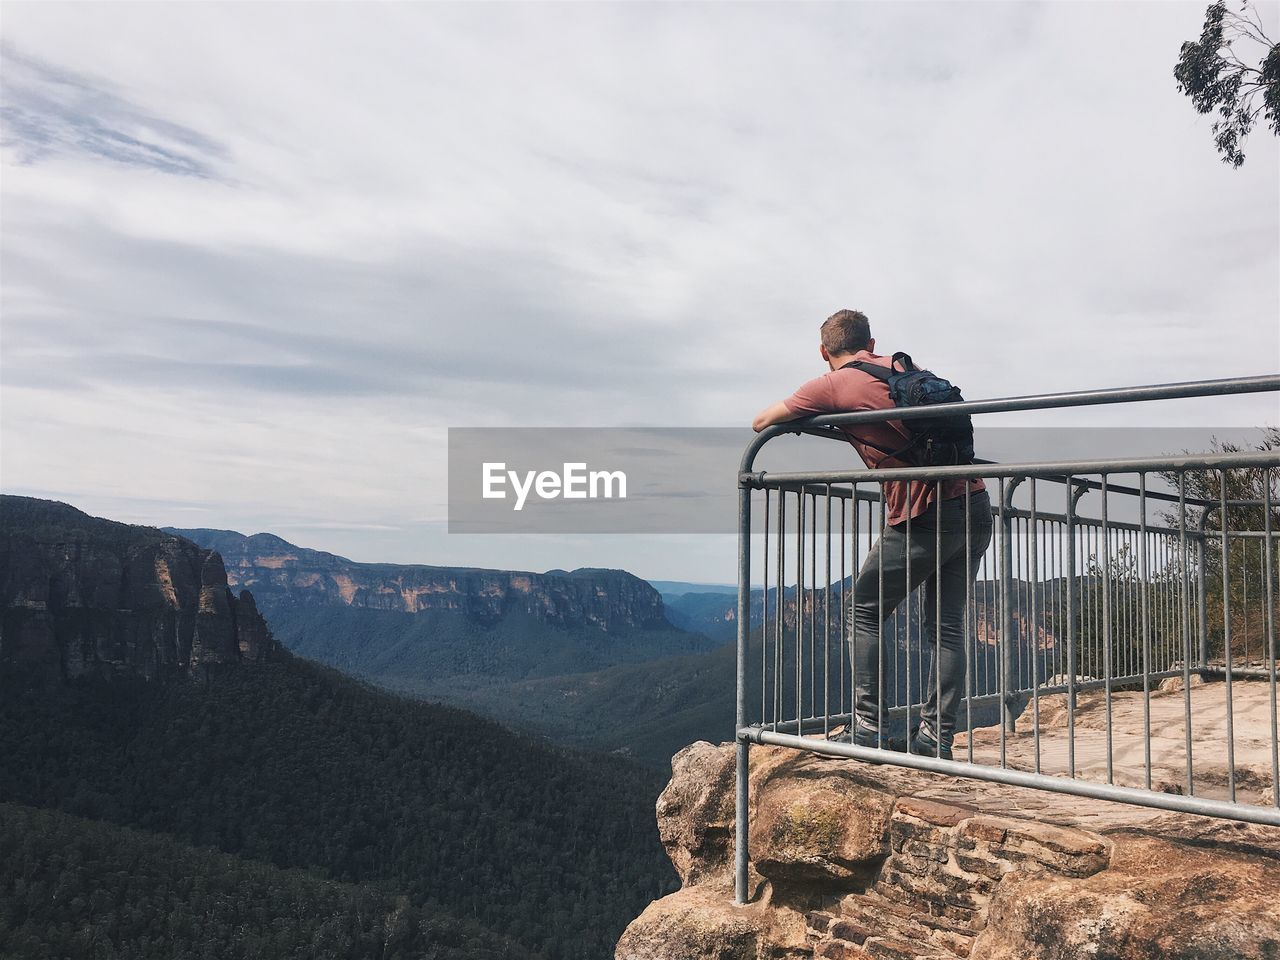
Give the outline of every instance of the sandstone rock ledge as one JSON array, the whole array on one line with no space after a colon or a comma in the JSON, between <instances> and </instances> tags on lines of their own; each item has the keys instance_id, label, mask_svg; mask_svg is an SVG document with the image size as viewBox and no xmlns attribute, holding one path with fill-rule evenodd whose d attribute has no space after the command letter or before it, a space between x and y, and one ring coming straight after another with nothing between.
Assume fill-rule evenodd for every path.
<instances>
[{"instance_id":1,"label":"sandstone rock ledge","mask_svg":"<svg viewBox=\"0 0 1280 960\"><path fill-rule=\"evenodd\" d=\"M1165 813L767 747L751 747L751 903L732 904L734 745L699 742L673 758L673 777L656 805L661 838L684 884L681 890L653 903L628 928L617 945L616 960L772 960L778 958L981 960L1146 960L1249 960L1280 957L1280 830Z\"/></svg>"}]
</instances>

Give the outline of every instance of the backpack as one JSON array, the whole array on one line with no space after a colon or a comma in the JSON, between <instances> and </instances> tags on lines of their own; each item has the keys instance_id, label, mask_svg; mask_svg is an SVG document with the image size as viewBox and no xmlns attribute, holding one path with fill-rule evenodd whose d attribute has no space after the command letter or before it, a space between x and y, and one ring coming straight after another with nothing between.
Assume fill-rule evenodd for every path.
<instances>
[{"instance_id":1,"label":"backpack","mask_svg":"<svg viewBox=\"0 0 1280 960\"><path fill-rule=\"evenodd\" d=\"M972 418L967 414L906 419L901 422L911 439L903 449L891 451L869 441L862 441L893 458L915 466L939 466L973 463L974 457ZM917 368L908 353L896 352L889 367L863 361L852 361L840 368L855 368L885 382L895 407L904 408L963 401L960 389L929 371ZM902 371L894 369L900 363Z\"/></svg>"}]
</instances>

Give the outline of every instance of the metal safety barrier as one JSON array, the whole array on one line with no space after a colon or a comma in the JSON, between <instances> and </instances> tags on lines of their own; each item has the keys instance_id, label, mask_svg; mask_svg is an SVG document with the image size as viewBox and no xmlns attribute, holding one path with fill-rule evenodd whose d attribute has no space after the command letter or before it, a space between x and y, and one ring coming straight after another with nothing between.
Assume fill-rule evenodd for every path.
<instances>
[{"instance_id":1,"label":"metal safety barrier","mask_svg":"<svg viewBox=\"0 0 1280 960\"><path fill-rule=\"evenodd\" d=\"M739 473L739 550L736 737L737 747L736 900L746 902L748 875L748 764L750 744L769 744L1049 791L1280 826L1280 738L1277 734L1277 555L1280 551L1280 449L1139 458L777 473L754 470L757 454L773 437L800 433L844 441L860 424L950 413L980 414L1280 391L1279 375L826 415L776 425L761 432L744 452ZM931 505L892 525L898 567L876 548L889 529L888 503L904 495ZM922 722L934 747L914 752L902 745ZM854 728L877 745L853 742ZM1222 748L1196 750L1208 738Z\"/></svg>"}]
</instances>

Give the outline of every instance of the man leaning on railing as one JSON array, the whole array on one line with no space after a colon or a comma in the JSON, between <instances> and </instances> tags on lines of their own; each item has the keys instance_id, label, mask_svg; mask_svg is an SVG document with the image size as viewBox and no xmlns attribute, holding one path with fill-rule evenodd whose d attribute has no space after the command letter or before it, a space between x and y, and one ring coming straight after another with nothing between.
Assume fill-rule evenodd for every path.
<instances>
[{"instance_id":1,"label":"man leaning on railing","mask_svg":"<svg viewBox=\"0 0 1280 960\"><path fill-rule=\"evenodd\" d=\"M851 731L843 739L861 746L884 747L951 759L956 717L965 681L964 629L965 607L978 566L992 538L992 511L982 480L951 479L939 482L890 480L881 483L886 527L856 577L850 614L851 657L855 679L855 711ZM867 317L862 312L841 309L822 324L820 354L831 370L760 412L752 423L757 432L777 423L818 414L889 409L904 405L890 394L895 372L917 372L907 354L876 355ZM924 584L925 636L938 640L920 720L903 740L889 739L883 692L880 688L881 626L911 591ZM841 428L868 468L918 466L943 462L922 452L922 431L906 427L902 420L889 419ZM948 462L969 462L972 456L971 433L967 450Z\"/></svg>"}]
</instances>

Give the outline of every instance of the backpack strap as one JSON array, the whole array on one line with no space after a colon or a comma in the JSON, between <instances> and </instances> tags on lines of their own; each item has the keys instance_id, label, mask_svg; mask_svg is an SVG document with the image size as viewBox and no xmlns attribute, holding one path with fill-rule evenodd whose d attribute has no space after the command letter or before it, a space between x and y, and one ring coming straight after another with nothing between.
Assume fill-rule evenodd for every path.
<instances>
[{"instance_id":1,"label":"backpack strap","mask_svg":"<svg viewBox=\"0 0 1280 960\"><path fill-rule=\"evenodd\" d=\"M901 460L901 455L908 452L917 447L920 441L919 438L914 438L904 446L896 450L891 449L876 443L864 437L858 437L860 442L877 450L885 455L887 459L897 459ZM901 461L909 466L914 466L906 460Z\"/></svg>"},{"instance_id":2,"label":"backpack strap","mask_svg":"<svg viewBox=\"0 0 1280 960\"><path fill-rule=\"evenodd\" d=\"M859 361L855 360L843 365L840 369L853 368L869 374L878 379L887 383L896 372L882 365L869 363L865 361Z\"/></svg>"},{"instance_id":3,"label":"backpack strap","mask_svg":"<svg viewBox=\"0 0 1280 960\"><path fill-rule=\"evenodd\" d=\"M871 375L882 382L887 382L898 373L890 367L856 360L843 365L839 369L853 368ZM905 446L897 450L890 449L863 437L858 437L859 441L877 450L890 459L900 459L900 455L906 453L918 445L918 438L914 438ZM915 368L909 355L900 352L894 354L893 362L898 362L903 358L905 370L909 370Z\"/></svg>"},{"instance_id":4,"label":"backpack strap","mask_svg":"<svg viewBox=\"0 0 1280 960\"><path fill-rule=\"evenodd\" d=\"M920 371L909 354L900 351L894 353L891 360L891 364L887 366L856 360L847 363L838 369L854 368L867 373L885 382L900 371L895 370L895 365L901 365L901 373Z\"/></svg>"}]
</instances>

